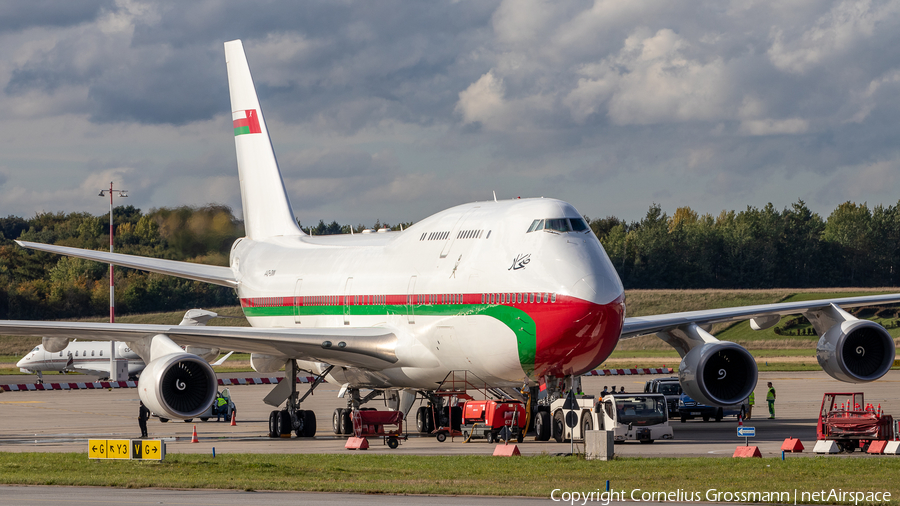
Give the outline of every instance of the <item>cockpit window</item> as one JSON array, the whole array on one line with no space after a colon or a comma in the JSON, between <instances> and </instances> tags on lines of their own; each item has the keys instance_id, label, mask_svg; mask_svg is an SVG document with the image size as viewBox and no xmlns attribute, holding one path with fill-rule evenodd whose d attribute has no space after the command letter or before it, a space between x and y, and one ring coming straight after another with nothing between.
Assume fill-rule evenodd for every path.
<instances>
[{"instance_id":1,"label":"cockpit window","mask_svg":"<svg viewBox=\"0 0 900 506\"><path fill-rule=\"evenodd\" d=\"M569 218L572 230L576 232L581 232L587 230L589 227L582 218Z\"/></svg>"},{"instance_id":2,"label":"cockpit window","mask_svg":"<svg viewBox=\"0 0 900 506\"><path fill-rule=\"evenodd\" d=\"M542 230L557 232L583 232L590 229L582 218L550 218L546 219L535 219L526 233Z\"/></svg>"},{"instance_id":3,"label":"cockpit window","mask_svg":"<svg viewBox=\"0 0 900 506\"><path fill-rule=\"evenodd\" d=\"M36 352L39 351L39 347L35 347L32 351L32 352Z\"/></svg>"},{"instance_id":4,"label":"cockpit window","mask_svg":"<svg viewBox=\"0 0 900 506\"><path fill-rule=\"evenodd\" d=\"M535 219L532 223L527 232L528 233L538 230L544 229L543 228L543 221L545 220L539 219Z\"/></svg>"}]
</instances>

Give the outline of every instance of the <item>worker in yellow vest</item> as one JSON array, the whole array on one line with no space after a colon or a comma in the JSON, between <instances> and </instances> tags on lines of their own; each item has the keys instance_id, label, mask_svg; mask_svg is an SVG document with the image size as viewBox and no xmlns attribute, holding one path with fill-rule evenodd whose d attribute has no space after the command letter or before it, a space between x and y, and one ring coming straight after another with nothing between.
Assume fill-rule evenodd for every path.
<instances>
[{"instance_id":1,"label":"worker in yellow vest","mask_svg":"<svg viewBox=\"0 0 900 506\"><path fill-rule=\"evenodd\" d=\"M776 393L774 388L772 382L768 382L767 385L769 388L766 399L767 401L770 417L769 415L769 419L775 419L775 405Z\"/></svg>"},{"instance_id":2,"label":"worker in yellow vest","mask_svg":"<svg viewBox=\"0 0 900 506\"><path fill-rule=\"evenodd\" d=\"M755 405L755 392L753 391L752 390L748 398L748 405L745 420L751 420L753 406Z\"/></svg>"}]
</instances>

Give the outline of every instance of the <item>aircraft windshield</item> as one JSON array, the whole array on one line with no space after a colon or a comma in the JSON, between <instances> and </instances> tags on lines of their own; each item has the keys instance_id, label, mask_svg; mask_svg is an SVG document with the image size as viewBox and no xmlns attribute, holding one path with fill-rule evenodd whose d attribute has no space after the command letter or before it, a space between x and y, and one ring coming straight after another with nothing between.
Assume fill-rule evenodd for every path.
<instances>
[{"instance_id":1,"label":"aircraft windshield","mask_svg":"<svg viewBox=\"0 0 900 506\"><path fill-rule=\"evenodd\" d=\"M615 397L615 400L619 423L638 425L653 425L665 422L667 410L664 398L659 397L637 396Z\"/></svg>"},{"instance_id":2,"label":"aircraft windshield","mask_svg":"<svg viewBox=\"0 0 900 506\"><path fill-rule=\"evenodd\" d=\"M527 232L528 233L536 231L543 230L554 232L584 232L590 228L582 218L548 218L544 219L534 219Z\"/></svg>"}]
</instances>

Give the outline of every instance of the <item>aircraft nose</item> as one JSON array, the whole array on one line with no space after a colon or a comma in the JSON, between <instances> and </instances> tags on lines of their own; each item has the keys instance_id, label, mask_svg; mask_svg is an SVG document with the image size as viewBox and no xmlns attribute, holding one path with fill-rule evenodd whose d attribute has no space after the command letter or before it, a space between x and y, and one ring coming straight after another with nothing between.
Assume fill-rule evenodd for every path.
<instances>
[{"instance_id":1,"label":"aircraft nose","mask_svg":"<svg viewBox=\"0 0 900 506\"><path fill-rule=\"evenodd\" d=\"M27 355L21 359L16 363L16 367L20 368L25 367L27 366L31 355Z\"/></svg>"}]
</instances>

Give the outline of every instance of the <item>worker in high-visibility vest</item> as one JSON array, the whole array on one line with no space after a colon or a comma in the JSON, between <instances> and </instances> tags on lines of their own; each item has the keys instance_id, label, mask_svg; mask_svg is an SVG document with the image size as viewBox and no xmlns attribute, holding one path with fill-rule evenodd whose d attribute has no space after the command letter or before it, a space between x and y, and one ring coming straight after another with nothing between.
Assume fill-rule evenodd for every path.
<instances>
[{"instance_id":1,"label":"worker in high-visibility vest","mask_svg":"<svg viewBox=\"0 0 900 506\"><path fill-rule=\"evenodd\" d=\"M752 390L748 398L748 405L746 414L745 419L747 420L751 420L753 406L755 405L755 392L753 391Z\"/></svg>"},{"instance_id":2,"label":"worker in high-visibility vest","mask_svg":"<svg viewBox=\"0 0 900 506\"><path fill-rule=\"evenodd\" d=\"M776 393L774 388L772 382L768 382L767 385L769 389L766 398L770 415L768 419L775 419L775 405Z\"/></svg>"}]
</instances>

